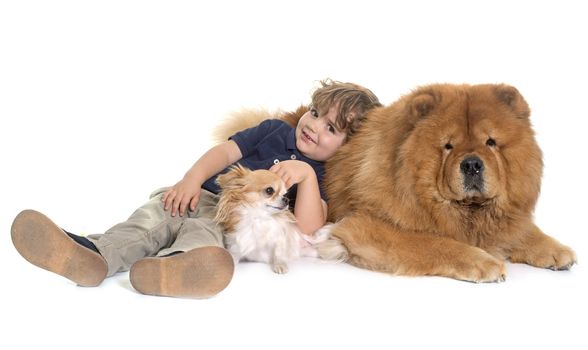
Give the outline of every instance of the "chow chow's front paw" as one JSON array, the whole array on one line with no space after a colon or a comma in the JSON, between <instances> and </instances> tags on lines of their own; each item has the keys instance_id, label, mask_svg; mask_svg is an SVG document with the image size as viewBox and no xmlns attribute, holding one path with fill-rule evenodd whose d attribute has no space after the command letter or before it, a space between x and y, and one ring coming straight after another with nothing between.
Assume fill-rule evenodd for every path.
<instances>
[{"instance_id":1,"label":"chow chow's front paw","mask_svg":"<svg viewBox=\"0 0 588 350\"><path fill-rule=\"evenodd\" d=\"M478 283L489 282L504 282L507 276L505 263L480 249L474 258L469 261L469 263L461 264L455 269L455 273L452 277L462 280Z\"/></svg>"},{"instance_id":2,"label":"chow chow's front paw","mask_svg":"<svg viewBox=\"0 0 588 350\"><path fill-rule=\"evenodd\" d=\"M574 251L570 248L566 246L560 245L559 246L548 249L542 256L538 256L530 259L529 264L535 266L539 267L546 268L556 271L561 270L569 270L577 261L576 255Z\"/></svg>"},{"instance_id":3,"label":"chow chow's front paw","mask_svg":"<svg viewBox=\"0 0 588 350\"><path fill-rule=\"evenodd\" d=\"M541 233L530 236L522 247L513 251L510 260L516 263L525 263L537 267L555 270L569 270L577 261L576 254L572 249L560 243L556 240Z\"/></svg>"}]
</instances>

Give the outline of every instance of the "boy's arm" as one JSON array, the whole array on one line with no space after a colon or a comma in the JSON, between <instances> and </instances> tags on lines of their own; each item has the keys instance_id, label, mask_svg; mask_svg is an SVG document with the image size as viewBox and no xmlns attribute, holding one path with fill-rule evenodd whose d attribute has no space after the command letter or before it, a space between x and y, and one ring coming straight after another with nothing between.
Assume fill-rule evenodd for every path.
<instances>
[{"instance_id":1,"label":"boy's arm","mask_svg":"<svg viewBox=\"0 0 588 350\"><path fill-rule=\"evenodd\" d=\"M313 233L325 225L327 216L327 204L320 196L320 192L315 172L311 169L311 174L303 181L298 184L294 214L297 220L298 226L302 233L309 235Z\"/></svg>"},{"instance_id":2,"label":"boy's arm","mask_svg":"<svg viewBox=\"0 0 588 350\"><path fill-rule=\"evenodd\" d=\"M312 234L326 223L327 211L327 204L321 197L317 178L314 169L308 164L304 162L296 160L287 160L274 165L270 170L278 174L285 182L287 187L298 184L296 200L294 211L298 226L302 233L307 234Z\"/></svg>"},{"instance_id":3,"label":"boy's arm","mask_svg":"<svg viewBox=\"0 0 588 350\"><path fill-rule=\"evenodd\" d=\"M166 192L162 198L165 210L171 209L171 215L174 217L179 210L179 216L183 216L189 204L191 210L195 210L199 198L201 185L208 179L242 158L242 154L235 141L229 140L211 148L201 157L196 162L187 172L183 178Z\"/></svg>"}]
</instances>

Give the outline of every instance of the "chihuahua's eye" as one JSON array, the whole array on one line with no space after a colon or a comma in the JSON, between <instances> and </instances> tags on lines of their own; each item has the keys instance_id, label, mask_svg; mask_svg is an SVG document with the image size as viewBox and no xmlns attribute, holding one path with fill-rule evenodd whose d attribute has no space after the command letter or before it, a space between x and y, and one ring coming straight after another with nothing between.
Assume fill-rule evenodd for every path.
<instances>
[{"instance_id":1,"label":"chihuahua's eye","mask_svg":"<svg viewBox=\"0 0 588 350\"><path fill-rule=\"evenodd\" d=\"M271 187L269 187L265 189L265 191L266 195L271 196L275 193L275 190Z\"/></svg>"}]
</instances>

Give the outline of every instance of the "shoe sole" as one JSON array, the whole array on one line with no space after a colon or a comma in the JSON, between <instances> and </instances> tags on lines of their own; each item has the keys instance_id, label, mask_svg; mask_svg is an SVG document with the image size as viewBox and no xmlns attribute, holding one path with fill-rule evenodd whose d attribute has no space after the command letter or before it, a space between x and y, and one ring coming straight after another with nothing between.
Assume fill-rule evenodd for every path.
<instances>
[{"instance_id":1,"label":"shoe sole","mask_svg":"<svg viewBox=\"0 0 588 350\"><path fill-rule=\"evenodd\" d=\"M101 255L77 243L72 239L59 227L43 214L33 210L24 210L14 219L11 229L12 241L17 251L28 261L34 265L62 276L81 286L88 287L98 286L106 277L107 271L107 264Z\"/></svg>"},{"instance_id":2,"label":"shoe sole","mask_svg":"<svg viewBox=\"0 0 588 350\"><path fill-rule=\"evenodd\" d=\"M208 298L217 294L227 287L232 278L234 270L234 262L229 252L222 248L213 246L199 248L186 252L166 257L153 257L142 259L133 264L130 271L130 282L139 293L150 295L191 298Z\"/></svg>"}]
</instances>

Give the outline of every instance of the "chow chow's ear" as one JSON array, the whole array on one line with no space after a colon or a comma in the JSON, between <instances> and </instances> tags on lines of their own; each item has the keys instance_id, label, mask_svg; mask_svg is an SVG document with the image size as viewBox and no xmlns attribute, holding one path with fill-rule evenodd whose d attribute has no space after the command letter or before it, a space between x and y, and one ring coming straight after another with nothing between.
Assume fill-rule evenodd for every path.
<instances>
[{"instance_id":1,"label":"chow chow's ear","mask_svg":"<svg viewBox=\"0 0 588 350\"><path fill-rule=\"evenodd\" d=\"M244 167L239 164L236 165L231 167L229 171L226 173L218 176L215 182L223 189L238 187L242 186L242 182L241 180L252 171Z\"/></svg>"},{"instance_id":2,"label":"chow chow's ear","mask_svg":"<svg viewBox=\"0 0 588 350\"><path fill-rule=\"evenodd\" d=\"M530 109L527 103L517 89L508 85L502 84L495 87L495 94L498 100L505 105L511 109L517 117L522 118L528 118L530 115Z\"/></svg>"},{"instance_id":3,"label":"chow chow's ear","mask_svg":"<svg viewBox=\"0 0 588 350\"><path fill-rule=\"evenodd\" d=\"M434 89L430 88L428 89L416 91L412 99L409 104L410 108L411 115L416 118L424 117L428 115L440 104L441 100L441 96L439 92Z\"/></svg>"}]
</instances>

